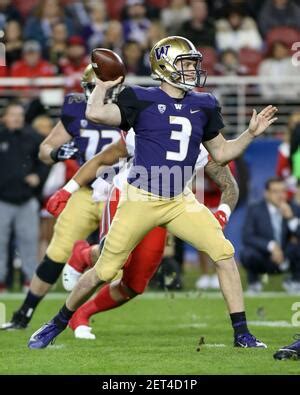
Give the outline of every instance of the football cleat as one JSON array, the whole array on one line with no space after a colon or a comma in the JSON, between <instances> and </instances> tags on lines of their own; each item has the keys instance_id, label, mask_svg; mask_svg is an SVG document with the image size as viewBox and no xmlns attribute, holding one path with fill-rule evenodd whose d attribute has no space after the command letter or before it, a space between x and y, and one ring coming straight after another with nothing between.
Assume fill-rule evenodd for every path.
<instances>
[{"instance_id":1,"label":"football cleat","mask_svg":"<svg viewBox=\"0 0 300 395\"><path fill-rule=\"evenodd\" d=\"M75 338L80 339L95 340L96 338L96 336L91 332L92 330L92 328L88 326L84 325L80 325L74 330L74 334Z\"/></svg>"},{"instance_id":2,"label":"football cleat","mask_svg":"<svg viewBox=\"0 0 300 395\"><path fill-rule=\"evenodd\" d=\"M59 328L52 319L35 332L33 334L30 338L28 343L28 347L31 349L40 349L45 348L51 343L52 345L55 339L64 329L65 328Z\"/></svg>"},{"instance_id":3,"label":"football cleat","mask_svg":"<svg viewBox=\"0 0 300 395\"><path fill-rule=\"evenodd\" d=\"M27 317L24 313L20 311L15 311L17 312L14 312L13 316L10 322L5 323L0 326L0 329L3 330L13 330L26 329L30 320L31 316L29 317Z\"/></svg>"},{"instance_id":4,"label":"football cleat","mask_svg":"<svg viewBox=\"0 0 300 395\"><path fill-rule=\"evenodd\" d=\"M281 360L285 360L290 359L299 360L300 358L300 334L298 334L294 336L294 337L296 341L291 344L280 349L273 355L274 359Z\"/></svg>"},{"instance_id":5,"label":"football cleat","mask_svg":"<svg viewBox=\"0 0 300 395\"><path fill-rule=\"evenodd\" d=\"M250 333L243 333L245 334L240 334L235 336L234 341L234 345L235 347L246 348L267 348L267 345L260 341L254 336Z\"/></svg>"}]
</instances>

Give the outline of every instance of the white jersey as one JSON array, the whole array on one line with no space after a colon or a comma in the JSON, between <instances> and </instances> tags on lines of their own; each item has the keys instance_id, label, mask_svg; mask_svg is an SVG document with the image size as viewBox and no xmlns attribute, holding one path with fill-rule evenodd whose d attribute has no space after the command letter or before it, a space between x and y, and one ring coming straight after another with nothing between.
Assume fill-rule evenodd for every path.
<instances>
[{"instance_id":1,"label":"white jersey","mask_svg":"<svg viewBox=\"0 0 300 395\"><path fill-rule=\"evenodd\" d=\"M93 191L93 200L98 201L102 201L106 199L110 185L100 177L92 184ZM122 167L119 172L113 179L113 184L117 189L121 190L123 185L127 180L130 169L132 165L131 160ZM200 146L200 153L197 159L195 166L195 171L201 168L204 168L208 162L208 152L202 144ZM130 129L127 134L125 140L126 147L127 151L130 156L134 156L135 144L135 134L133 129Z\"/></svg>"}]
</instances>

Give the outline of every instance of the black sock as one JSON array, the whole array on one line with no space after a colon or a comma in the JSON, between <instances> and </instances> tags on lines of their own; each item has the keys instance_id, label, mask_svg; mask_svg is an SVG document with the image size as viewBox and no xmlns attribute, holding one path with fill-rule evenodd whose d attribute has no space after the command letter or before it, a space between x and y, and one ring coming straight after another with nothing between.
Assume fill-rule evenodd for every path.
<instances>
[{"instance_id":1,"label":"black sock","mask_svg":"<svg viewBox=\"0 0 300 395\"><path fill-rule=\"evenodd\" d=\"M59 312L54 318L53 320L58 327L62 329L64 329L67 327L68 323L75 311L73 311L69 310L66 306L66 304L65 303Z\"/></svg>"},{"instance_id":2,"label":"black sock","mask_svg":"<svg viewBox=\"0 0 300 395\"><path fill-rule=\"evenodd\" d=\"M42 300L43 296L40 296L36 295L29 290L24 301L22 305L18 311L24 315L30 320L36 307L37 307L40 301Z\"/></svg>"},{"instance_id":3,"label":"black sock","mask_svg":"<svg viewBox=\"0 0 300 395\"><path fill-rule=\"evenodd\" d=\"M230 314L231 322L232 322L232 326L234 330L234 335L244 334L245 333L249 333L249 331L247 325L246 315L245 312L236 312L238 313L234 313Z\"/></svg>"}]
</instances>

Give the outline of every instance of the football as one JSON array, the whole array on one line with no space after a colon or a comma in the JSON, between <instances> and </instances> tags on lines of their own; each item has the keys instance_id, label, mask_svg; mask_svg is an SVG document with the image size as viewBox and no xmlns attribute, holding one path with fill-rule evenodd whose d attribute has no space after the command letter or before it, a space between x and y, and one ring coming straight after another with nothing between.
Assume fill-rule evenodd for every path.
<instances>
[{"instance_id":1,"label":"football","mask_svg":"<svg viewBox=\"0 0 300 395\"><path fill-rule=\"evenodd\" d=\"M121 76L123 77L122 82L123 82L125 78L126 70L123 62L119 55L112 51L108 49L102 48L97 48L92 51L91 58L93 70L98 78L103 81L112 81L116 79Z\"/></svg>"}]
</instances>

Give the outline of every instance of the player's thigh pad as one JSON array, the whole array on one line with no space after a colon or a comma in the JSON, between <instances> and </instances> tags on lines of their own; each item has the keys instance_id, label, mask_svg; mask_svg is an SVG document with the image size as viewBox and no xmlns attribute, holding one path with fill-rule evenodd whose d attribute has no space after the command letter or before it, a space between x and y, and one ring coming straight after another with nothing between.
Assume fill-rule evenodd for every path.
<instances>
[{"instance_id":1,"label":"player's thigh pad","mask_svg":"<svg viewBox=\"0 0 300 395\"><path fill-rule=\"evenodd\" d=\"M184 194L179 204L181 207L179 214L167 224L167 229L174 235L194 246L197 250L205 252L216 262L220 260L231 258L234 254L234 248L230 241L226 239L219 223L209 209L198 202L192 192Z\"/></svg>"},{"instance_id":2,"label":"player's thigh pad","mask_svg":"<svg viewBox=\"0 0 300 395\"><path fill-rule=\"evenodd\" d=\"M150 230L155 227L160 213L156 213L156 202L152 202L145 199L145 192L138 189L127 184L122 192L118 208L106 237L104 245L100 256L95 266L97 272L100 279L104 281L111 281L119 270L123 267L129 254ZM130 194L126 195L129 189Z\"/></svg>"},{"instance_id":3,"label":"player's thigh pad","mask_svg":"<svg viewBox=\"0 0 300 395\"><path fill-rule=\"evenodd\" d=\"M74 244L78 240L85 239L94 231L98 228L103 206L103 202L94 202L92 199L92 190L87 187L83 187L73 194L62 212L57 219L54 229L54 233L46 253L53 260L57 262L66 262L70 255Z\"/></svg>"}]
</instances>

